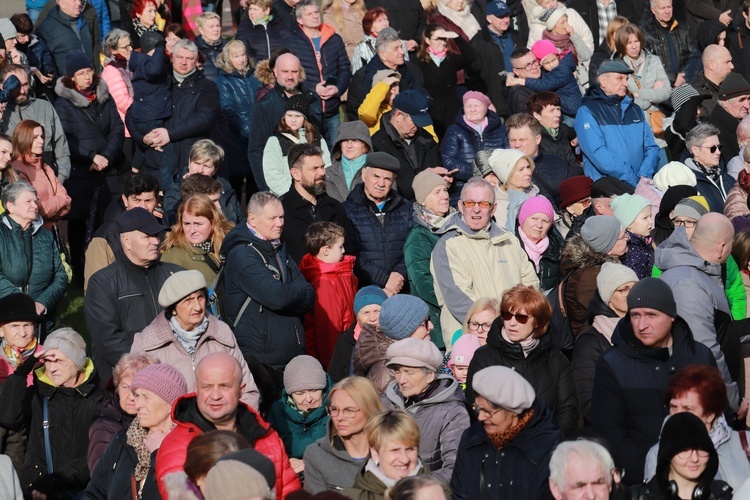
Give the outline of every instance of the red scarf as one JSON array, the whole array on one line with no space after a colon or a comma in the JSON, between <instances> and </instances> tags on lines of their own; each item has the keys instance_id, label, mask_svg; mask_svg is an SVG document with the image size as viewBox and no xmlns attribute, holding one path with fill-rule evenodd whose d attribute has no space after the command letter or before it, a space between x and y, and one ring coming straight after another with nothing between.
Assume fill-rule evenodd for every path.
<instances>
[{"instance_id":1,"label":"red scarf","mask_svg":"<svg viewBox=\"0 0 750 500\"><path fill-rule=\"evenodd\" d=\"M750 174L743 168L739 173L738 178L738 182L740 186L746 193L750 194Z\"/></svg>"}]
</instances>

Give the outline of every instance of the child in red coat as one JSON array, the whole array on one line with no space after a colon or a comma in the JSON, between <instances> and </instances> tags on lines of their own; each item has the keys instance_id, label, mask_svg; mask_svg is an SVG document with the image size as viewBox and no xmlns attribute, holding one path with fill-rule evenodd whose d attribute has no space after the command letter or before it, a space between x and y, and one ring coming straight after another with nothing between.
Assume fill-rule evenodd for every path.
<instances>
[{"instance_id":1,"label":"child in red coat","mask_svg":"<svg viewBox=\"0 0 750 500\"><path fill-rule=\"evenodd\" d=\"M305 235L305 244L308 252L302 259L299 266L300 271L315 290L316 295L314 309L305 315L304 324L306 343L306 353L318 359L326 370L328 366L339 334L349 328L355 319L353 304L358 282L353 273L355 257L344 254L344 228L332 222L316 222L311 225Z\"/></svg>"}]
</instances>

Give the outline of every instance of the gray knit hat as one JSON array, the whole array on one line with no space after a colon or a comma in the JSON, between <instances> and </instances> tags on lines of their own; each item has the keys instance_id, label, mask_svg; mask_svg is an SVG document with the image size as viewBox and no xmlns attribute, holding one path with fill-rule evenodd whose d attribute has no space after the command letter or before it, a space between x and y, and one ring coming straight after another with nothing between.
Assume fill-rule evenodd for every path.
<instances>
[{"instance_id":1,"label":"gray knit hat","mask_svg":"<svg viewBox=\"0 0 750 500\"><path fill-rule=\"evenodd\" d=\"M393 343L388 348L386 354L387 360L387 366L391 367L396 365L410 367L419 367L426 368L435 372L439 369L443 362L443 358L437 346L430 340L422 340L415 338L406 338Z\"/></svg>"},{"instance_id":2,"label":"gray knit hat","mask_svg":"<svg viewBox=\"0 0 750 500\"><path fill-rule=\"evenodd\" d=\"M599 274L597 276L597 286L599 294L604 304L608 304L614 292L621 286L630 282L638 282L638 277L633 270L621 264L606 262L601 266Z\"/></svg>"},{"instance_id":3,"label":"gray knit hat","mask_svg":"<svg viewBox=\"0 0 750 500\"><path fill-rule=\"evenodd\" d=\"M84 339L76 331L71 328L60 328L49 334L43 345L45 351L52 349L58 350L72 361L79 371L84 368L86 360L86 344Z\"/></svg>"},{"instance_id":4,"label":"gray knit hat","mask_svg":"<svg viewBox=\"0 0 750 500\"><path fill-rule=\"evenodd\" d=\"M402 294L398 294L389 298L383 303L379 318L380 327L386 336L394 340L400 340L411 336L414 332L429 316L429 306L421 299L412 295Z\"/></svg>"},{"instance_id":5,"label":"gray knit hat","mask_svg":"<svg viewBox=\"0 0 750 500\"><path fill-rule=\"evenodd\" d=\"M596 252L605 254L613 248L619 237L622 227L620 222L615 216L609 216L599 215L597 216L589 217L585 222L581 229L581 235L585 243L588 245Z\"/></svg>"},{"instance_id":6,"label":"gray knit hat","mask_svg":"<svg viewBox=\"0 0 750 500\"><path fill-rule=\"evenodd\" d=\"M633 286L628 295L627 300L627 305L629 311L635 308L648 308L657 310L672 317L677 317L676 305L672 291L668 284L657 278L648 277L641 280Z\"/></svg>"},{"instance_id":7,"label":"gray knit hat","mask_svg":"<svg viewBox=\"0 0 750 500\"><path fill-rule=\"evenodd\" d=\"M517 414L521 414L532 406L536 396L534 389L524 377L514 370L504 366L496 365L479 370L472 379L472 388L476 394L481 396L497 406Z\"/></svg>"},{"instance_id":8,"label":"gray knit hat","mask_svg":"<svg viewBox=\"0 0 750 500\"><path fill-rule=\"evenodd\" d=\"M415 199L417 203L424 204L427 197L436 187L443 186L447 186L445 179L441 176L431 171L426 169L415 176L412 182L412 187L415 194Z\"/></svg>"},{"instance_id":9,"label":"gray knit hat","mask_svg":"<svg viewBox=\"0 0 750 500\"><path fill-rule=\"evenodd\" d=\"M284 388L288 395L298 391L311 390L322 390L326 388L327 382L327 377L320 362L314 357L307 355L299 355L292 359L285 367L283 376L284 380Z\"/></svg>"},{"instance_id":10,"label":"gray knit hat","mask_svg":"<svg viewBox=\"0 0 750 500\"><path fill-rule=\"evenodd\" d=\"M274 464L265 455L253 449L243 449L228 454L219 459L206 475L205 488L205 498L228 500L239 500L256 497L269 498L275 485L276 477Z\"/></svg>"}]
</instances>

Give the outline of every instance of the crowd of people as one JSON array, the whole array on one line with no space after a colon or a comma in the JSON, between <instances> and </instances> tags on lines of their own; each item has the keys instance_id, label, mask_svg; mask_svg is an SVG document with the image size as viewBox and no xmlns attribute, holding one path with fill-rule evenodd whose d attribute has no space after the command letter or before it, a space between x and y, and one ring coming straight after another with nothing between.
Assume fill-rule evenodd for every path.
<instances>
[{"instance_id":1,"label":"crowd of people","mask_svg":"<svg viewBox=\"0 0 750 500\"><path fill-rule=\"evenodd\" d=\"M258 0L230 0L231 23L220 0L26 0L26 11L0 20L0 499L270 499L341 498L374 500L445 499L750 499L750 453L746 426L750 394L750 52L750 0L596 0ZM69 305L79 295L83 328L71 328Z\"/></svg>"}]
</instances>

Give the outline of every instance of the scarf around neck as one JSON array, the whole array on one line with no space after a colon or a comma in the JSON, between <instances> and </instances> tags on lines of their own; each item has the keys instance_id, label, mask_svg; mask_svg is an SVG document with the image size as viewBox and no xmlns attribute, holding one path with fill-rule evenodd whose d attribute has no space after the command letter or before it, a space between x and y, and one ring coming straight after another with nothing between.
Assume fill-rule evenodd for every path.
<instances>
[{"instance_id":1,"label":"scarf around neck","mask_svg":"<svg viewBox=\"0 0 750 500\"><path fill-rule=\"evenodd\" d=\"M415 202L414 206L419 218L427 224L431 228L436 229L442 227L443 223L457 211L454 208L450 207L448 212L444 217L433 213L424 206Z\"/></svg>"},{"instance_id":2,"label":"scarf around neck","mask_svg":"<svg viewBox=\"0 0 750 500\"><path fill-rule=\"evenodd\" d=\"M3 339L1 345L0 355L15 369L33 354L37 346L37 342L36 338L32 338L31 342L23 349L18 349L11 346Z\"/></svg>"},{"instance_id":3,"label":"scarf around neck","mask_svg":"<svg viewBox=\"0 0 750 500\"><path fill-rule=\"evenodd\" d=\"M519 421L514 425L500 433L486 434L498 451L503 449L506 445L519 435L522 430L528 425L534 414L534 407L530 408L519 417Z\"/></svg>"},{"instance_id":4,"label":"scarf around neck","mask_svg":"<svg viewBox=\"0 0 750 500\"><path fill-rule=\"evenodd\" d=\"M540 269L540 261L542 256L549 246L549 238L547 235L537 243L530 239L525 233L521 227L519 227L519 235L523 243L524 249L530 258L534 263L538 273Z\"/></svg>"},{"instance_id":5,"label":"scarf around neck","mask_svg":"<svg viewBox=\"0 0 750 500\"><path fill-rule=\"evenodd\" d=\"M342 155L341 159L341 163L347 188L351 189L353 181L356 175L365 165L367 155L365 154L351 160Z\"/></svg>"},{"instance_id":6,"label":"scarf around neck","mask_svg":"<svg viewBox=\"0 0 750 500\"><path fill-rule=\"evenodd\" d=\"M428 47L428 54L433 62L439 67L444 60L446 59L447 55L447 49L439 52L434 51L431 47Z\"/></svg>"},{"instance_id":7,"label":"scarf around neck","mask_svg":"<svg viewBox=\"0 0 750 500\"><path fill-rule=\"evenodd\" d=\"M738 178L738 182L740 186L745 192L750 194L750 173L743 169L739 173Z\"/></svg>"},{"instance_id":8,"label":"scarf around neck","mask_svg":"<svg viewBox=\"0 0 750 500\"><path fill-rule=\"evenodd\" d=\"M191 357L195 355L198 341L208 328L208 318L204 316L203 323L191 331L185 331L180 325L176 317L174 315L169 321L170 325L175 336L180 343L186 350Z\"/></svg>"},{"instance_id":9,"label":"scarf around neck","mask_svg":"<svg viewBox=\"0 0 750 500\"><path fill-rule=\"evenodd\" d=\"M640 54L637 59L633 59L628 56L627 55L623 56L623 60L630 68L634 70L635 74L633 75L634 79L639 77L635 76L641 74L646 60L646 55L645 50L641 50Z\"/></svg>"},{"instance_id":10,"label":"scarf around neck","mask_svg":"<svg viewBox=\"0 0 750 500\"><path fill-rule=\"evenodd\" d=\"M391 488L396 484L397 480L387 477L382 471L379 466L379 463L370 458L365 466L365 470L370 472L378 478L387 488ZM407 476L410 477L418 475L423 466L420 458L415 467Z\"/></svg>"},{"instance_id":11,"label":"scarf around neck","mask_svg":"<svg viewBox=\"0 0 750 500\"><path fill-rule=\"evenodd\" d=\"M486 115L485 117L480 124L475 124L467 119L465 115L462 117L465 123L474 130L481 135L488 125L488 118Z\"/></svg>"},{"instance_id":12,"label":"scarf around neck","mask_svg":"<svg viewBox=\"0 0 750 500\"><path fill-rule=\"evenodd\" d=\"M506 332L504 326L501 330L501 334L503 339L510 344L518 344L521 346L524 356L524 357L528 357L529 353L535 349L539 344L539 339L532 336L530 336L526 339L519 342L515 342L509 339Z\"/></svg>"},{"instance_id":13,"label":"scarf around neck","mask_svg":"<svg viewBox=\"0 0 750 500\"><path fill-rule=\"evenodd\" d=\"M139 38L147 31L153 31L158 32L159 30L157 24L155 23L149 28L145 27L137 17L134 17L132 20L133 27L136 34Z\"/></svg>"},{"instance_id":14,"label":"scarf around neck","mask_svg":"<svg viewBox=\"0 0 750 500\"><path fill-rule=\"evenodd\" d=\"M559 55L560 59L566 55L571 52L576 53L575 49L570 39L570 36L566 34L561 35L555 34L550 31L545 29L542 34L542 38L550 41L560 50Z\"/></svg>"},{"instance_id":15,"label":"scarf around neck","mask_svg":"<svg viewBox=\"0 0 750 500\"><path fill-rule=\"evenodd\" d=\"M248 224L247 225L247 226L250 231L254 236L263 241L268 241L266 238L261 235L256 231ZM281 245L281 239L277 239L270 242L274 250L277 250Z\"/></svg>"},{"instance_id":16,"label":"scarf around neck","mask_svg":"<svg viewBox=\"0 0 750 500\"><path fill-rule=\"evenodd\" d=\"M135 479L139 482L144 480L148 474L151 464L151 453L145 443L145 440L148 434L148 429L141 427L137 415L133 420L126 433L127 439L127 444L134 448L138 461L134 473Z\"/></svg>"},{"instance_id":17,"label":"scarf around neck","mask_svg":"<svg viewBox=\"0 0 750 500\"><path fill-rule=\"evenodd\" d=\"M128 63L129 61L119 54L114 53L112 58L105 59L105 65L109 65L117 69L120 74L127 89L128 95L132 97L133 95L133 90L131 81L133 74L128 68Z\"/></svg>"},{"instance_id":18,"label":"scarf around neck","mask_svg":"<svg viewBox=\"0 0 750 500\"><path fill-rule=\"evenodd\" d=\"M464 33L469 40L470 40L479 32L481 28L475 17L471 14L469 2L467 2L462 10L458 11L450 8L443 1L437 4L437 11L458 26Z\"/></svg>"},{"instance_id":19,"label":"scarf around neck","mask_svg":"<svg viewBox=\"0 0 750 500\"><path fill-rule=\"evenodd\" d=\"M700 163L694 158L692 158L693 162L699 169L702 172L708 177L716 184L721 184L721 174L720 169L718 166L714 168L708 168L704 166Z\"/></svg>"}]
</instances>

